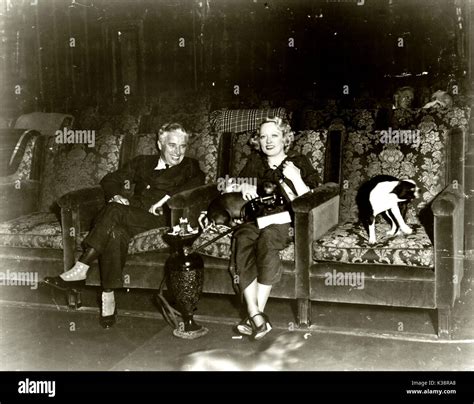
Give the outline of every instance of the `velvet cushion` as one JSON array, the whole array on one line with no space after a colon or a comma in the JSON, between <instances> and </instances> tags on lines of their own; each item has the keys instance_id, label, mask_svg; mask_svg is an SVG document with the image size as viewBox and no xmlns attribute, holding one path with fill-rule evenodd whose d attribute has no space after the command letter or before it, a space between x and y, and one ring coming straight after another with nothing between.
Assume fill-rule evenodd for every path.
<instances>
[{"instance_id":1,"label":"velvet cushion","mask_svg":"<svg viewBox=\"0 0 474 404\"><path fill-rule=\"evenodd\" d=\"M412 225L413 234L409 235L388 236L384 233L391 228L388 224L376 224L376 231L377 243L373 245L368 244L368 234L362 226L356 223L347 222L326 233L321 239L313 242L312 250L314 261L330 261L354 264L402 265L414 267L434 268L434 253L432 244L425 231L421 225Z\"/></svg>"},{"instance_id":2,"label":"velvet cushion","mask_svg":"<svg viewBox=\"0 0 474 404\"><path fill-rule=\"evenodd\" d=\"M116 135L105 129L105 133L101 131L95 133L95 147L90 147L86 144L57 144L54 137L47 138L45 163L40 194L39 211L49 211L54 209L56 200L66 193L83 188L97 186L102 178L108 173L118 169L119 157L124 135Z\"/></svg>"}]
</instances>

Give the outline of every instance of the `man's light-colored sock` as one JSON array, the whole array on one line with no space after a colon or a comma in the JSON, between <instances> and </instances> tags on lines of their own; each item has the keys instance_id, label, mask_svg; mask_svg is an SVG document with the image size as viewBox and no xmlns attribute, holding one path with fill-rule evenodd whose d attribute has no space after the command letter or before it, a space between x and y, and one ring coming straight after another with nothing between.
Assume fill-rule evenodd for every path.
<instances>
[{"instance_id":1,"label":"man's light-colored sock","mask_svg":"<svg viewBox=\"0 0 474 404\"><path fill-rule=\"evenodd\" d=\"M79 261L77 261L75 265L68 271L60 275L61 278L65 281L78 281L86 279L87 272L89 268L89 265L87 265Z\"/></svg>"},{"instance_id":2,"label":"man's light-colored sock","mask_svg":"<svg viewBox=\"0 0 474 404\"><path fill-rule=\"evenodd\" d=\"M113 315L115 311L115 299L114 292L112 291L110 292L102 292L102 313L101 313L103 317Z\"/></svg>"}]
</instances>

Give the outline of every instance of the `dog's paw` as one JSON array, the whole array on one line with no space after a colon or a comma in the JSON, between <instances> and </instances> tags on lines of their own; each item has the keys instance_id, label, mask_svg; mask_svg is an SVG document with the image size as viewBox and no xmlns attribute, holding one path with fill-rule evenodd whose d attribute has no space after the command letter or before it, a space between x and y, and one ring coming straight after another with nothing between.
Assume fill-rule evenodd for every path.
<instances>
[{"instance_id":1,"label":"dog's paw","mask_svg":"<svg viewBox=\"0 0 474 404\"><path fill-rule=\"evenodd\" d=\"M413 232L413 231L410 227L406 226L407 227L401 227L401 231L406 234L412 234Z\"/></svg>"},{"instance_id":2,"label":"dog's paw","mask_svg":"<svg viewBox=\"0 0 474 404\"><path fill-rule=\"evenodd\" d=\"M391 229L387 231L386 230L386 235L389 236L394 236L396 232L396 228L392 229Z\"/></svg>"},{"instance_id":3,"label":"dog's paw","mask_svg":"<svg viewBox=\"0 0 474 404\"><path fill-rule=\"evenodd\" d=\"M376 239L374 238L369 238L368 243L369 244L375 244L376 243Z\"/></svg>"}]
</instances>

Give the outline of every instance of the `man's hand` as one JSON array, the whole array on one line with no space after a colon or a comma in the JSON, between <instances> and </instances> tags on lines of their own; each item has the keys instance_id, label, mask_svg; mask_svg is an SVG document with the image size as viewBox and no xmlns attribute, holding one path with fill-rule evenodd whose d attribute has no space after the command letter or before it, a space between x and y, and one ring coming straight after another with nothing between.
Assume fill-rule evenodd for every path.
<instances>
[{"instance_id":1,"label":"man's hand","mask_svg":"<svg viewBox=\"0 0 474 404\"><path fill-rule=\"evenodd\" d=\"M130 204L128 199L120 195L116 195L111 199L110 198L109 202L114 202L125 205L129 205Z\"/></svg>"},{"instance_id":2,"label":"man's hand","mask_svg":"<svg viewBox=\"0 0 474 404\"><path fill-rule=\"evenodd\" d=\"M150 207L149 212L156 216L161 215L163 214L163 210L162 207L170 198L170 196L169 195L165 195L164 197Z\"/></svg>"}]
</instances>

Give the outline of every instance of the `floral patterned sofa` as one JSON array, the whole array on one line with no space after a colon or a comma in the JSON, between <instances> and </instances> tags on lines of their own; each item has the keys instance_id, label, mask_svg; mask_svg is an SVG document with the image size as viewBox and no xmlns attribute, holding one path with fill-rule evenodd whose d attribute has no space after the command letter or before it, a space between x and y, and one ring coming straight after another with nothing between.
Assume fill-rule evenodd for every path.
<instances>
[{"instance_id":1,"label":"floral patterned sofa","mask_svg":"<svg viewBox=\"0 0 474 404\"><path fill-rule=\"evenodd\" d=\"M33 270L40 272L40 276L53 275L64 270L63 237L61 223L61 209L57 202L62 195L86 187L96 186L105 173L117 169L132 143L133 130L138 127L138 117L124 116L120 117L102 116L95 127L95 148L84 144L57 144L54 134L45 134L31 137L26 144L22 158L16 171L7 177L1 179L0 209L2 216L0 223L0 256L2 267L24 271ZM131 120L136 124L130 126Z\"/></svg>"},{"instance_id":2,"label":"floral patterned sofa","mask_svg":"<svg viewBox=\"0 0 474 404\"><path fill-rule=\"evenodd\" d=\"M353 112L345 134L342 142L340 186L326 203L315 203L307 208L306 220L313 224L313 235L308 241L312 254L304 268L296 269L306 277L304 295L310 301L349 303L437 309L438 317L437 331L440 338L450 336L451 310L460 293L460 286L463 275L464 166L464 159L469 109L454 108L449 110L395 110L386 130L410 130L419 136L418 142L387 143L380 140L386 133L374 129L378 111L360 110ZM388 227L382 220L376 225L377 243L373 245L368 244L368 235L358 222L358 214L355 198L360 185L378 173L414 179L420 188L422 196L410 205L406 219L414 232L410 235L388 237L385 233ZM356 287L350 276L363 276L364 283ZM333 277L341 279L338 284L330 282Z\"/></svg>"}]
</instances>

